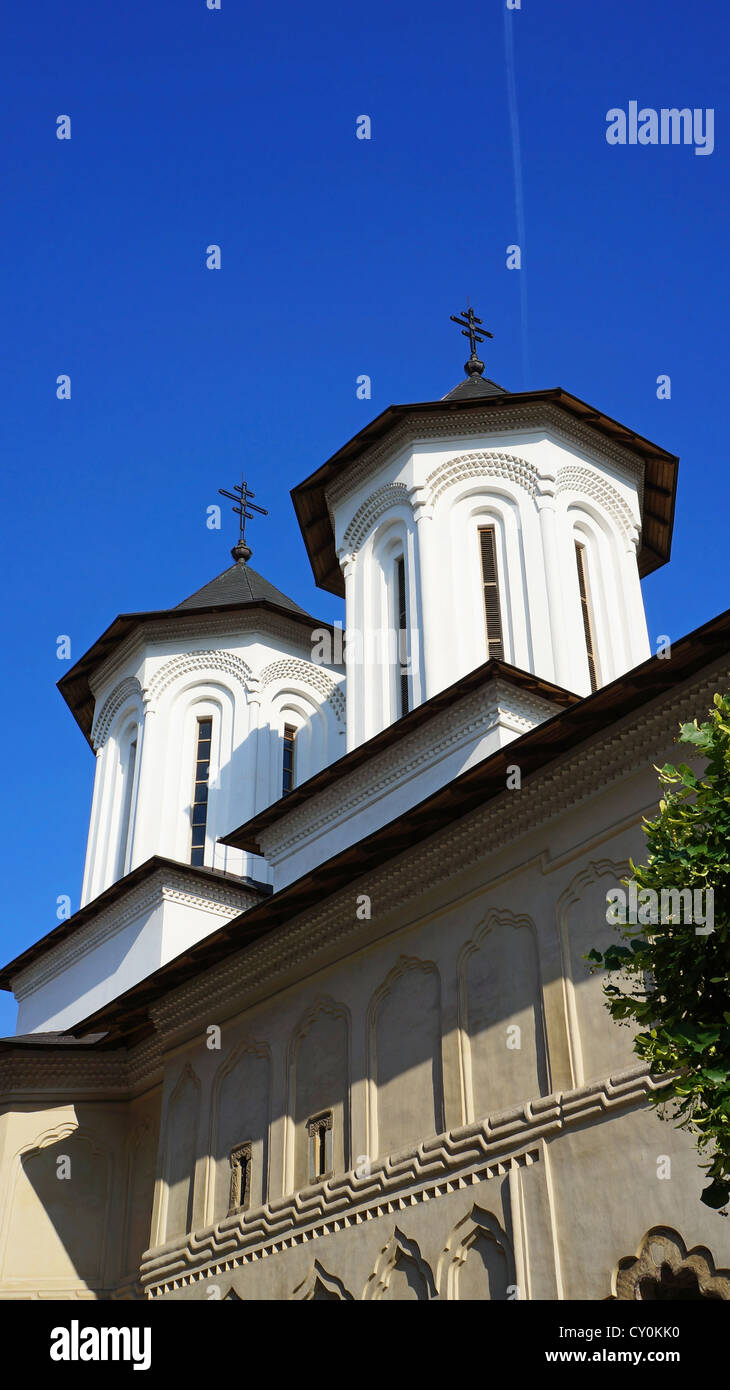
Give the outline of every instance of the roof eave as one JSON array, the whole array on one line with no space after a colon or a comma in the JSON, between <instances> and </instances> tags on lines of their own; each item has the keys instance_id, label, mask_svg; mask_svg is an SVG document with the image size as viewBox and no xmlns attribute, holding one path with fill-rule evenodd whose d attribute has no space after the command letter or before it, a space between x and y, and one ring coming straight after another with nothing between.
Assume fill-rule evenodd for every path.
<instances>
[{"instance_id":1,"label":"roof eave","mask_svg":"<svg viewBox=\"0 0 730 1390\"><path fill-rule=\"evenodd\" d=\"M90 684L91 676L131 632L157 621L174 621L230 613L249 613L260 610L270 611L310 631L320 628L334 634L332 623L303 614L299 614L269 600L256 600L246 603L236 603L189 609L158 610L118 615L105 631L70 670L56 684L93 752L91 737L95 701Z\"/></svg>"},{"instance_id":2,"label":"roof eave","mask_svg":"<svg viewBox=\"0 0 730 1390\"><path fill-rule=\"evenodd\" d=\"M264 901L273 892L270 885L251 878L204 866L189 865L160 855L153 855L126 875L114 882L100 894L40 938L24 951L0 969L0 990L12 992L14 979L49 951L54 949L99 915L136 888L155 872L164 871L187 874L194 880L210 882L225 882L243 890L259 894Z\"/></svg>"},{"instance_id":3,"label":"roof eave","mask_svg":"<svg viewBox=\"0 0 730 1390\"><path fill-rule=\"evenodd\" d=\"M542 390L491 396L391 405L354 436L313 473L290 492L317 586L344 598L344 580L337 558L334 539L326 501L326 489L329 483L374 442L386 436L399 420L411 414L445 412L460 413L486 409L496 411L520 404L551 403L640 457L649 471L651 464L669 466L673 476L671 489L660 489L669 495L669 518L657 517L663 533L659 548L643 539L637 562L642 577L663 565L669 559L676 498L677 457L560 387Z\"/></svg>"},{"instance_id":4,"label":"roof eave","mask_svg":"<svg viewBox=\"0 0 730 1390\"><path fill-rule=\"evenodd\" d=\"M509 683L558 706L565 707L578 703L582 697L551 682L496 658L490 659L415 707L406 714L316 773L226 836L220 837L219 842L254 854L264 854L257 837L264 830L341 779L351 776L355 770L439 715L445 708L452 708L455 702L497 680Z\"/></svg>"}]
</instances>

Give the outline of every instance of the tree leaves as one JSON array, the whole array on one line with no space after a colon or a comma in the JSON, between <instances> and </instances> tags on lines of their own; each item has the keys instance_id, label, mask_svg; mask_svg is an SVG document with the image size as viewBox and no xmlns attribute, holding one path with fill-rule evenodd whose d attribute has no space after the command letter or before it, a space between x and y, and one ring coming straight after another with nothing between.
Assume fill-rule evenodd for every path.
<instances>
[{"instance_id":1,"label":"tree leaves","mask_svg":"<svg viewBox=\"0 0 730 1390\"><path fill-rule=\"evenodd\" d=\"M715 694L708 720L700 725L696 719L681 725L678 741L707 764L702 772L684 762L656 768L662 793L656 818L644 820L647 856L644 865L631 864L631 882L640 890L653 890L659 901L676 904L675 893L690 890L693 921L679 911L662 909L658 921L617 923L618 940L602 952L592 949L587 956L593 971L604 970L613 978L603 985L607 1008L617 1024L629 1020L639 1025L633 1049L664 1083L654 1096L655 1105L672 1109L675 1123L693 1133L711 1182L701 1195L704 1203L717 1210L730 1200L730 1011L727 1006L730 971L730 696ZM700 928L706 908L708 891L712 890L714 917L709 919L710 930Z\"/></svg>"}]
</instances>

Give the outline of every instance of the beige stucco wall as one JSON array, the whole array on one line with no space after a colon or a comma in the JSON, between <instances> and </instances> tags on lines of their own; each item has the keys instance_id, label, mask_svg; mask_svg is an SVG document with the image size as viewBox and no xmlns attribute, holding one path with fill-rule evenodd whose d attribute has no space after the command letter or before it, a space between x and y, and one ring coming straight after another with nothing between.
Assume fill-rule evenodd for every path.
<instances>
[{"instance_id":1,"label":"beige stucco wall","mask_svg":"<svg viewBox=\"0 0 730 1390\"><path fill-rule=\"evenodd\" d=\"M102 1296L135 1296L140 1257L149 1237L159 1126L159 1091L128 1102L79 1101L66 1103L7 1099L0 1122L0 1159L2 1210L0 1217L0 1298L78 1298Z\"/></svg>"}]
</instances>

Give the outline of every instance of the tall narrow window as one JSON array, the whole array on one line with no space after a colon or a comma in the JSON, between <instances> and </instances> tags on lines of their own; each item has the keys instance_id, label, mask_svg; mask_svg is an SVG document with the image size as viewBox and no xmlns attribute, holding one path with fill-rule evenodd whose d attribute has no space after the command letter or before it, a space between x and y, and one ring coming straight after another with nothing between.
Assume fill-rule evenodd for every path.
<instances>
[{"instance_id":1,"label":"tall narrow window","mask_svg":"<svg viewBox=\"0 0 730 1390\"><path fill-rule=\"evenodd\" d=\"M250 1140L232 1149L229 1159L231 1172L228 1215L247 1208L250 1201L252 1154L252 1144Z\"/></svg>"},{"instance_id":2,"label":"tall narrow window","mask_svg":"<svg viewBox=\"0 0 730 1390\"><path fill-rule=\"evenodd\" d=\"M126 871L131 828L132 798L136 763L137 741L135 737L129 745L127 757L127 764L124 770L123 796L116 878L122 877Z\"/></svg>"},{"instance_id":3,"label":"tall narrow window","mask_svg":"<svg viewBox=\"0 0 730 1390\"><path fill-rule=\"evenodd\" d=\"M294 762L296 727L290 724L284 724L283 743L282 782L282 796L291 791L294 785Z\"/></svg>"},{"instance_id":4,"label":"tall narrow window","mask_svg":"<svg viewBox=\"0 0 730 1390\"><path fill-rule=\"evenodd\" d=\"M479 527L479 535L488 658L504 659L504 654L497 565L496 536L494 525Z\"/></svg>"},{"instance_id":5,"label":"tall narrow window","mask_svg":"<svg viewBox=\"0 0 730 1390\"><path fill-rule=\"evenodd\" d=\"M192 812L191 857L190 861L192 865L202 866L204 862L207 817L209 775L212 731L212 718L202 718L198 720L196 757Z\"/></svg>"},{"instance_id":6,"label":"tall narrow window","mask_svg":"<svg viewBox=\"0 0 730 1390\"><path fill-rule=\"evenodd\" d=\"M398 674L399 716L401 717L409 712L408 652L408 632L405 567L403 556L397 558L395 564L397 633L398 649Z\"/></svg>"},{"instance_id":7,"label":"tall narrow window","mask_svg":"<svg viewBox=\"0 0 730 1390\"><path fill-rule=\"evenodd\" d=\"M309 1175L310 1181L315 1182L327 1177L333 1172L332 1144L333 1116L331 1111L326 1111L308 1121L309 1149Z\"/></svg>"},{"instance_id":8,"label":"tall narrow window","mask_svg":"<svg viewBox=\"0 0 730 1390\"><path fill-rule=\"evenodd\" d=\"M596 659L588 580L585 546L576 541L575 547L582 617L589 671L591 691L596 691L597 687Z\"/></svg>"}]
</instances>

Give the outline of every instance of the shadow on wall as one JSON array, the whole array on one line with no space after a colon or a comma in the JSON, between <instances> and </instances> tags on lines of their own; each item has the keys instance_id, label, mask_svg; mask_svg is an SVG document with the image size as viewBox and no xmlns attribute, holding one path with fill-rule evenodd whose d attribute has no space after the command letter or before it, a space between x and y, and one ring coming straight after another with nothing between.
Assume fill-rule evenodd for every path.
<instances>
[{"instance_id":1,"label":"shadow on wall","mask_svg":"<svg viewBox=\"0 0 730 1390\"><path fill-rule=\"evenodd\" d=\"M21 1293L25 1287L31 1293L41 1287L58 1290L59 1295L82 1284L99 1293L137 1282L141 1254L149 1243L157 1148L157 1131L145 1120L124 1143L115 1142L115 1134L102 1138L106 1126L97 1106L76 1105L76 1122L67 1120L39 1135L33 1144L17 1155L9 1179L5 1250L1 1278L2 1285Z\"/></svg>"},{"instance_id":2,"label":"shadow on wall","mask_svg":"<svg viewBox=\"0 0 730 1390\"><path fill-rule=\"evenodd\" d=\"M545 940L552 942L552 977L566 977L572 1017L559 1026L571 1032L575 1085L602 1077L634 1060L629 1031L617 1029L604 1008L599 978L590 976L583 954L612 933L605 921L606 883L615 884L624 866L602 862L578 874L556 906L552 902L538 926L526 915L490 910L467 939L456 959L456 982L444 981L435 961L401 955L355 1019L337 999L322 996L301 1017L292 1029L285 1058L284 1113L272 1114L272 1060L267 1043L248 1038L221 1061L212 1084L209 1109L193 1066L188 1063L171 1095L168 1112L167 1168L170 1193L163 1240L228 1216L232 1181L230 1154L236 1146L250 1145L245 1205L252 1209L280 1194L268 1191L269 1139L272 1123L284 1119L284 1194L294 1192L335 1174L404 1150L445 1129L502 1113L548 1093L553 1089L541 965ZM352 1152L350 1101L353 1086L366 1080L367 1155ZM212 1162L204 1198L193 1209L194 1135L202 1121ZM318 1123L326 1129L319 1158L315 1142ZM364 1058L364 1074L353 1072L353 1056Z\"/></svg>"}]
</instances>

